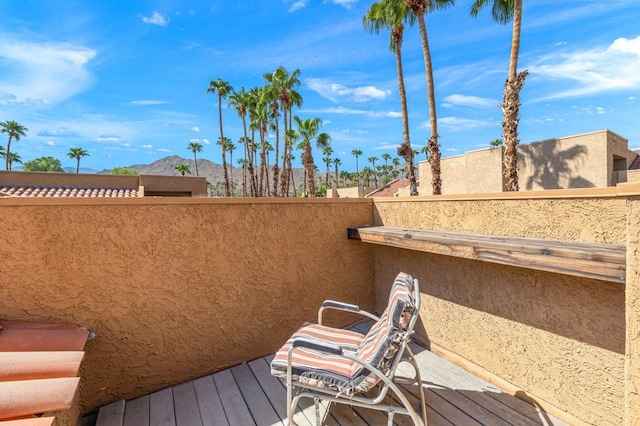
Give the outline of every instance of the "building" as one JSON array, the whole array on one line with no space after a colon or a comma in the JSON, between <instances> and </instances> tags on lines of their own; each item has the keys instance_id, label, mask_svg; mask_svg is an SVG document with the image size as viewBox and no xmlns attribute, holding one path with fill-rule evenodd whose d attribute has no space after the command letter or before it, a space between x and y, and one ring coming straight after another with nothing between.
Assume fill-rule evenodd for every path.
<instances>
[{"instance_id":1,"label":"building","mask_svg":"<svg viewBox=\"0 0 640 426\"><path fill-rule=\"evenodd\" d=\"M0 171L0 196L41 197L182 197L207 197L206 177L200 177L148 175L79 174L73 173L8 171Z\"/></svg>"},{"instance_id":2,"label":"building","mask_svg":"<svg viewBox=\"0 0 640 426\"><path fill-rule=\"evenodd\" d=\"M608 187L621 182L640 180L629 169L636 166L638 154L628 149L628 140L607 129L595 132L523 144L518 147L518 170L520 191L579 188ZM500 146L466 152L465 154L441 159L442 194L460 194L501 192L505 190L505 184L503 158L504 147ZM430 195L431 170L428 161L423 161L418 164L422 184L429 188L418 188L421 195Z\"/></svg>"}]
</instances>

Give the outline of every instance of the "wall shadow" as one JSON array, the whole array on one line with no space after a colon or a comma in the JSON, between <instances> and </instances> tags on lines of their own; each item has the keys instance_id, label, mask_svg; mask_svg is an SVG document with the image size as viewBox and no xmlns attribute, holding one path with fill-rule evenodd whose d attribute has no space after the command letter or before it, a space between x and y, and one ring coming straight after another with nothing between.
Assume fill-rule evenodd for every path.
<instances>
[{"instance_id":1,"label":"wall shadow","mask_svg":"<svg viewBox=\"0 0 640 426\"><path fill-rule=\"evenodd\" d=\"M543 143L520 145L519 150L520 155L519 160L523 165L533 168L533 171L526 181L526 190L532 190L534 184L546 189L562 189L561 181L568 181L568 188L587 188L596 186L591 182L582 176L574 176L574 164L585 159L588 153L588 148L584 145L577 145L565 150L561 150L557 138Z\"/></svg>"}]
</instances>

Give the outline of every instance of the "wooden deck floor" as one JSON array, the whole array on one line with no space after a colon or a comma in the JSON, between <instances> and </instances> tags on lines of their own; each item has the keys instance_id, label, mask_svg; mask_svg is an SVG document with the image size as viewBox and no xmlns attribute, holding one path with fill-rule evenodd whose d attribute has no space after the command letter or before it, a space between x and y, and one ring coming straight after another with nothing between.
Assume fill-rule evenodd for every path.
<instances>
[{"instance_id":1,"label":"wooden deck floor","mask_svg":"<svg viewBox=\"0 0 640 426\"><path fill-rule=\"evenodd\" d=\"M273 356L268 356L129 401L120 401L101 408L96 426L148 426L267 425L286 425L286 389L283 382L271 376L269 364ZM430 426L455 425L564 425L560 421L469 373L419 346L413 346L419 363L428 406L428 421ZM323 425L386 425L386 415L379 411L351 407L333 403L329 408L323 405L321 415ZM299 425L315 425L315 409L311 402L302 400L295 418ZM417 389L416 385L405 388L411 396L414 407L418 408ZM408 425L412 422L407 416L395 415L394 420L396 425Z\"/></svg>"}]
</instances>

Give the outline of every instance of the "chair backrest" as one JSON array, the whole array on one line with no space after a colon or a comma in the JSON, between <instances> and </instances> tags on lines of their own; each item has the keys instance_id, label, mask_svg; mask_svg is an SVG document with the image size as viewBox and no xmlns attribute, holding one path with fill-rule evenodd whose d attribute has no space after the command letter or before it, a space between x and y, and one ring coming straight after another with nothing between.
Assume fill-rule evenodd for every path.
<instances>
[{"instance_id":1,"label":"chair backrest","mask_svg":"<svg viewBox=\"0 0 640 426\"><path fill-rule=\"evenodd\" d=\"M401 272L395 279L390 294L388 305L378 321L373 325L355 354L359 358L366 361L380 370L385 374L389 373L393 366L397 365L396 358L402 355L403 347L412 331L419 313L420 300L418 282L409 275ZM357 391L365 392L377 384L381 380L372 374L368 374L357 385Z\"/></svg>"}]
</instances>

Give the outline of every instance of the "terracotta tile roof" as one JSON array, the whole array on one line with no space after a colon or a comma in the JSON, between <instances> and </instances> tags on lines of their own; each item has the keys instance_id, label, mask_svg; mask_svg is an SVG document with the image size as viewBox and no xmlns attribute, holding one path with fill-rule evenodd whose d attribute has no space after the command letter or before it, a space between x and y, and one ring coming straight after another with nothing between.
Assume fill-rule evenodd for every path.
<instances>
[{"instance_id":1,"label":"terracotta tile roof","mask_svg":"<svg viewBox=\"0 0 640 426\"><path fill-rule=\"evenodd\" d=\"M20 186L0 185L0 196L33 197L138 197L138 189L130 188L88 187L56 186L44 186L40 185L34 186Z\"/></svg>"},{"instance_id":2,"label":"terracotta tile roof","mask_svg":"<svg viewBox=\"0 0 640 426\"><path fill-rule=\"evenodd\" d=\"M409 187L410 183L409 179L397 179L369 194L365 197L393 197L397 194L399 189Z\"/></svg>"},{"instance_id":3,"label":"terracotta tile roof","mask_svg":"<svg viewBox=\"0 0 640 426\"><path fill-rule=\"evenodd\" d=\"M80 379L77 375L84 354L83 349L90 332L73 324L58 324L0 321L0 425L5 426L43 426L52 424L53 417L33 418L33 415L71 408L74 396Z\"/></svg>"}]
</instances>

